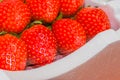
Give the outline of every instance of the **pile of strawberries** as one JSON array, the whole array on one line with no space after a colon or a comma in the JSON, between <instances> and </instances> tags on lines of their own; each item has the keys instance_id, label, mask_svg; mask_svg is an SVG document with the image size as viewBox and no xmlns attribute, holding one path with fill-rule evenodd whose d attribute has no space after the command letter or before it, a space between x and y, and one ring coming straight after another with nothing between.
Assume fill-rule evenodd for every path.
<instances>
[{"instance_id":1,"label":"pile of strawberries","mask_svg":"<svg viewBox=\"0 0 120 80\"><path fill-rule=\"evenodd\" d=\"M37 65L42 66L50 63L56 60L56 56L59 55L65 56L72 53L73 52L82 46L88 41L94 37L97 33L101 32L110 28L110 23L107 16L104 11L98 8L94 7L84 7L84 0L25 0L27 1L21 0L2 0L0 3L0 69L10 70L14 71L19 70L25 70L27 66L33 66Z\"/></svg>"}]
</instances>

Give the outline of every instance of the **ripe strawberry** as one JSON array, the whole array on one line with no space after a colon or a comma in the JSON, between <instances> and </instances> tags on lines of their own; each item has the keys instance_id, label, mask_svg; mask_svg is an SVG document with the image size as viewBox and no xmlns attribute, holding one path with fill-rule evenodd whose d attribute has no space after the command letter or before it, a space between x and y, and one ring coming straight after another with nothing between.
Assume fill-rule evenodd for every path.
<instances>
[{"instance_id":1,"label":"ripe strawberry","mask_svg":"<svg viewBox=\"0 0 120 80\"><path fill-rule=\"evenodd\" d=\"M63 16L69 16L74 15L81 6L83 6L84 2L84 0L61 0L61 6L60 11L62 12Z\"/></svg>"},{"instance_id":2,"label":"ripe strawberry","mask_svg":"<svg viewBox=\"0 0 120 80\"><path fill-rule=\"evenodd\" d=\"M106 30L110 28L110 23L108 19L108 17L105 12L101 9L100 8L86 7L88 8L84 8L78 12L76 16L76 20L83 26L86 32L88 39L88 40L95 36L96 34L102 31Z\"/></svg>"},{"instance_id":3,"label":"ripe strawberry","mask_svg":"<svg viewBox=\"0 0 120 80\"><path fill-rule=\"evenodd\" d=\"M23 2L25 2L25 0L20 0Z\"/></svg>"},{"instance_id":4,"label":"ripe strawberry","mask_svg":"<svg viewBox=\"0 0 120 80\"><path fill-rule=\"evenodd\" d=\"M16 37L9 34L5 34L5 35L0 36L0 67L1 69L10 70L24 70L26 65L27 55L27 50L25 42L17 38Z\"/></svg>"},{"instance_id":5,"label":"ripe strawberry","mask_svg":"<svg viewBox=\"0 0 120 80\"><path fill-rule=\"evenodd\" d=\"M49 23L53 21L56 17L59 11L60 3L60 1L58 0L26 0L26 2L30 8L32 14L32 18L35 20L42 20Z\"/></svg>"},{"instance_id":6,"label":"ripe strawberry","mask_svg":"<svg viewBox=\"0 0 120 80\"><path fill-rule=\"evenodd\" d=\"M53 23L52 30L57 40L58 44L58 50L59 50L61 54L66 54L64 55L69 54L77 49L86 43L86 36L85 32L83 28L77 21L70 19L59 19L61 20L57 20L54 24Z\"/></svg>"},{"instance_id":7,"label":"ripe strawberry","mask_svg":"<svg viewBox=\"0 0 120 80\"><path fill-rule=\"evenodd\" d=\"M49 29L42 25L35 25L30 28L24 31L21 36L21 39L24 40L27 45L28 53L29 54L28 59L30 64L44 65L48 63L50 63L54 60L56 53L56 41L54 36L52 32L52 31L49 30Z\"/></svg>"},{"instance_id":8,"label":"ripe strawberry","mask_svg":"<svg viewBox=\"0 0 120 80\"><path fill-rule=\"evenodd\" d=\"M8 32L11 32L20 33L26 26L30 21L31 15L30 16L30 11L26 4L25 5L22 1L18 0L6 0L0 3L0 27L3 31L4 30Z\"/></svg>"},{"instance_id":9,"label":"ripe strawberry","mask_svg":"<svg viewBox=\"0 0 120 80\"><path fill-rule=\"evenodd\" d=\"M8 0L1 0L0 2L3 1L10 1ZM18 0L24 2L26 0Z\"/></svg>"}]
</instances>

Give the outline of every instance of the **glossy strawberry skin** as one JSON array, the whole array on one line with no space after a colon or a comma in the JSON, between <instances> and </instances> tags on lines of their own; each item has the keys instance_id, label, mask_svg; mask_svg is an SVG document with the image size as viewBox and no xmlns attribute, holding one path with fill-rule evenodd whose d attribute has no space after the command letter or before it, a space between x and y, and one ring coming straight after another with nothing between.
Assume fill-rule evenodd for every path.
<instances>
[{"instance_id":1,"label":"glossy strawberry skin","mask_svg":"<svg viewBox=\"0 0 120 80\"><path fill-rule=\"evenodd\" d=\"M49 29L42 25L35 25L30 28L24 31L21 36L21 39L24 40L27 45L28 53L29 57L28 55L28 61L29 59L28 63L30 64L43 65L53 62L51 61L54 61L56 53L57 52L56 49L57 45L56 47L56 40L52 32L52 31L49 30Z\"/></svg>"},{"instance_id":2,"label":"glossy strawberry skin","mask_svg":"<svg viewBox=\"0 0 120 80\"><path fill-rule=\"evenodd\" d=\"M77 21L70 19L61 19L57 21L52 25L52 30L57 40L58 45L58 49L61 54L66 54L64 55L69 54L82 46L86 43L86 36L85 32L83 28Z\"/></svg>"},{"instance_id":3,"label":"glossy strawberry skin","mask_svg":"<svg viewBox=\"0 0 120 80\"><path fill-rule=\"evenodd\" d=\"M61 4L60 11L61 11L63 15L68 17L73 15L77 12L79 8L83 6L84 2L84 0L61 0Z\"/></svg>"},{"instance_id":4,"label":"glossy strawberry skin","mask_svg":"<svg viewBox=\"0 0 120 80\"><path fill-rule=\"evenodd\" d=\"M7 31L8 32L12 32L19 33L24 30L24 29L27 25L28 24L29 24L31 18L31 14L29 9L26 4L25 5L22 1L18 0L6 0L0 3L0 18L1 16L0 22L0 26L1 30Z\"/></svg>"},{"instance_id":5,"label":"glossy strawberry skin","mask_svg":"<svg viewBox=\"0 0 120 80\"><path fill-rule=\"evenodd\" d=\"M27 56L27 50L25 42L17 38L16 37L9 34L4 34L6 35L0 36L0 69L9 70L15 71L18 70L24 70L26 66Z\"/></svg>"},{"instance_id":6,"label":"glossy strawberry skin","mask_svg":"<svg viewBox=\"0 0 120 80\"><path fill-rule=\"evenodd\" d=\"M84 8L78 12L76 16L76 20L83 26L86 32L88 40L89 40L95 36L96 34L105 30L110 29L110 22L107 15L106 14L103 10L99 8L87 7L88 8Z\"/></svg>"},{"instance_id":7,"label":"glossy strawberry skin","mask_svg":"<svg viewBox=\"0 0 120 80\"><path fill-rule=\"evenodd\" d=\"M26 2L30 8L32 15L33 20L43 20L44 22L51 23L54 19L55 21L56 16L57 17L59 10L60 4L60 0L26 0Z\"/></svg>"}]
</instances>

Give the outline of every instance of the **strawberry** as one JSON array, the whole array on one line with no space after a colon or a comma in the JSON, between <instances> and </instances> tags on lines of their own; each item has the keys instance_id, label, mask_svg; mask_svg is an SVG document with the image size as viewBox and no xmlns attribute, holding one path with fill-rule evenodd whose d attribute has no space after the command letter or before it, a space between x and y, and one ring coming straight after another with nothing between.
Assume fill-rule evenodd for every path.
<instances>
[{"instance_id":1,"label":"strawberry","mask_svg":"<svg viewBox=\"0 0 120 80\"><path fill-rule=\"evenodd\" d=\"M86 32L88 40L90 40L92 38L98 33L102 31L106 30L110 28L110 22L107 15L106 14L102 9L98 8L90 7L86 7L88 8L84 8L78 12L76 16L76 20L83 26Z\"/></svg>"},{"instance_id":2,"label":"strawberry","mask_svg":"<svg viewBox=\"0 0 120 80\"><path fill-rule=\"evenodd\" d=\"M0 2L3 1L10 1L8 0L1 0ZM18 0L24 2L26 0Z\"/></svg>"},{"instance_id":3,"label":"strawberry","mask_svg":"<svg viewBox=\"0 0 120 80\"><path fill-rule=\"evenodd\" d=\"M58 49L60 53L65 55L68 54L69 54L82 46L86 43L86 36L85 32L83 28L80 24L80 23L77 22L77 21L70 19L68 19L64 18L66 19L61 19L56 21L52 26L52 30L57 40L58 45Z\"/></svg>"},{"instance_id":4,"label":"strawberry","mask_svg":"<svg viewBox=\"0 0 120 80\"><path fill-rule=\"evenodd\" d=\"M2 69L15 71L16 70L24 70L26 65L27 55L27 50L25 42L17 38L16 37L9 34L5 34L5 35L0 36L0 68Z\"/></svg>"},{"instance_id":5,"label":"strawberry","mask_svg":"<svg viewBox=\"0 0 120 80\"><path fill-rule=\"evenodd\" d=\"M0 18L1 16L0 21L0 29L5 31L10 32L20 33L27 25L30 21L31 16L30 11L26 4L25 5L22 1L18 0L5 0L4 2L3 0L0 4Z\"/></svg>"},{"instance_id":6,"label":"strawberry","mask_svg":"<svg viewBox=\"0 0 120 80\"><path fill-rule=\"evenodd\" d=\"M25 0L20 0L23 2L25 2Z\"/></svg>"},{"instance_id":7,"label":"strawberry","mask_svg":"<svg viewBox=\"0 0 120 80\"><path fill-rule=\"evenodd\" d=\"M69 16L73 15L77 12L79 8L83 6L84 2L84 0L61 0L61 6L60 10L64 17L65 16Z\"/></svg>"},{"instance_id":8,"label":"strawberry","mask_svg":"<svg viewBox=\"0 0 120 80\"><path fill-rule=\"evenodd\" d=\"M45 22L50 23L56 18L59 11L60 3L60 1L58 0L26 0L26 2L30 8L32 15L33 20L43 20Z\"/></svg>"},{"instance_id":9,"label":"strawberry","mask_svg":"<svg viewBox=\"0 0 120 80\"><path fill-rule=\"evenodd\" d=\"M23 39L27 45L28 53L29 57L28 55L28 61L29 59L28 63L31 64L40 65L44 65L50 63L55 59L56 51L56 40L52 32L53 31L51 31L46 27L42 25L38 24L39 25L35 25L28 29L27 29L22 33L21 37L22 41Z\"/></svg>"}]
</instances>

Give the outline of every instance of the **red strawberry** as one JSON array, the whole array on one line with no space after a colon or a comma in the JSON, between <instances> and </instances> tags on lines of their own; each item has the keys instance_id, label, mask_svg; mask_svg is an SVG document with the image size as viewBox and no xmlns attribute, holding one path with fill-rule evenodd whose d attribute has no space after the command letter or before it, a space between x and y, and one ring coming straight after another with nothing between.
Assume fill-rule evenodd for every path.
<instances>
[{"instance_id":1,"label":"red strawberry","mask_svg":"<svg viewBox=\"0 0 120 80\"><path fill-rule=\"evenodd\" d=\"M86 32L88 39L88 40L95 36L96 34L102 31L106 30L110 28L110 23L108 19L108 17L105 12L101 9L100 8L86 7L88 8L84 8L78 12L76 16L76 20L83 26Z\"/></svg>"},{"instance_id":2,"label":"red strawberry","mask_svg":"<svg viewBox=\"0 0 120 80\"><path fill-rule=\"evenodd\" d=\"M49 29L42 25L35 25L30 28L24 31L21 36L21 39L25 41L26 42L29 56L28 59L29 59L29 63L32 64L43 65L49 63L50 63L55 59L56 51L56 41L54 36L52 32L52 31L49 30Z\"/></svg>"},{"instance_id":3,"label":"red strawberry","mask_svg":"<svg viewBox=\"0 0 120 80\"><path fill-rule=\"evenodd\" d=\"M53 21L57 16L58 12L59 12L60 2L59 0L26 0L27 3L30 8L32 14L32 18L35 20L42 20L49 23Z\"/></svg>"},{"instance_id":4,"label":"red strawberry","mask_svg":"<svg viewBox=\"0 0 120 80\"><path fill-rule=\"evenodd\" d=\"M25 2L25 0L20 0L23 2Z\"/></svg>"},{"instance_id":5,"label":"red strawberry","mask_svg":"<svg viewBox=\"0 0 120 80\"><path fill-rule=\"evenodd\" d=\"M63 16L69 16L74 15L81 6L83 6L84 2L84 0L61 0L61 6L60 11L62 12Z\"/></svg>"},{"instance_id":6,"label":"red strawberry","mask_svg":"<svg viewBox=\"0 0 120 80\"><path fill-rule=\"evenodd\" d=\"M69 54L77 49L86 43L86 36L85 32L83 28L77 21L70 19L61 19L57 21L53 24L52 29L53 32L57 40L58 44L58 46L60 53L65 54Z\"/></svg>"},{"instance_id":7,"label":"red strawberry","mask_svg":"<svg viewBox=\"0 0 120 80\"><path fill-rule=\"evenodd\" d=\"M30 21L30 17L31 17L29 8L27 7L28 6L21 1L19 0L6 0L0 3L0 27L1 29L6 31L9 32L13 32L20 33L27 25Z\"/></svg>"},{"instance_id":8,"label":"red strawberry","mask_svg":"<svg viewBox=\"0 0 120 80\"><path fill-rule=\"evenodd\" d=\"M1 0L0 2L3 1L10 1L8 0ZM24 2L26 0L18 0Z\"/></svg>"},{"instance_id":9,"label":"red strawberry","mask_svg":"<svg viewBox=\"0 0 120 80\"><path fill-rule=\"evenodd\" d=\"M10 70L24 70L26 65L27 55L27 50L25 42L17 38L16 37L9 34L5 34L5 35L0 36L0 67L1 69Z\"/></svg>"}]
</instances>

